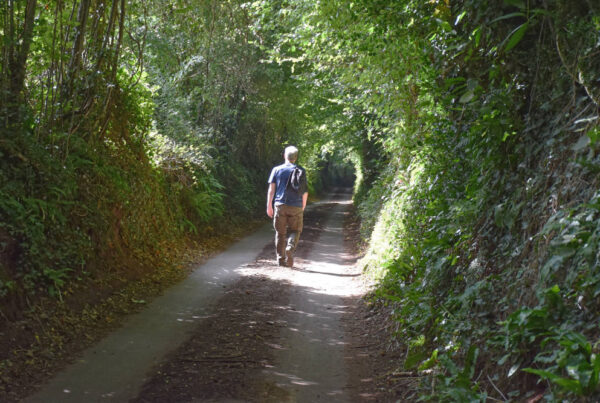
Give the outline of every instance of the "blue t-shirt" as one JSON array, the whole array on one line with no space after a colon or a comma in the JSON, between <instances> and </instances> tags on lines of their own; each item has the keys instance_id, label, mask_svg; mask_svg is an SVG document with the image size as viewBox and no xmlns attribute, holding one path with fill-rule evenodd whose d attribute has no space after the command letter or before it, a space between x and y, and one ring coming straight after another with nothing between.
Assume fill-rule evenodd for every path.
<instances>
[{"instance_id":1,"label":"blue t-shirt","mask_svg":"<svg viewBox=\"0 0 600 403\"><path fill-rule=\"evenodd\" d=\"M280 205L282 204L299 207L303 207L302 195L292 191L286 192L286 184L296 165L286 162L284 164L274 167L271 172L268 182L269 184L274 183L276 184L276 190L274 200L276 205ZM298 166L298 167L304 171L303 167Z\"/></svg>"}]
</instances>

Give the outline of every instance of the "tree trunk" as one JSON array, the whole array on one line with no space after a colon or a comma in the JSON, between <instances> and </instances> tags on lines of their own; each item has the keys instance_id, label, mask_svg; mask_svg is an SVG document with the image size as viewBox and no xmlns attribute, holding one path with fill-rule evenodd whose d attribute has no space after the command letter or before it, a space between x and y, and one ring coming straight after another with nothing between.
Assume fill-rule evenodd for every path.
<instances>
[{"instance_id":1,"label":"tree trunk","mask_svg":"<svg viewBox=\"0 0 600 403\"><path fill-rule=\"evenodd\" d=\"M9 91L8 100L11 116L18 119L18 115L19 103L22 99L22 93L24 86L26 66L33 35L33 30L35 19L35 15L37 0L28 0L26 4L25 15L22 32L20 47L15 48L14 40L15 40L13 24L11 20L11 38L13 42L10 46L8 57L9 59ZM14 11L13 6L13 1L10 2L11 14L10 18L12 19Z\"/></svg>"},{"instance_id":2,"label":"tree trunk","mask_svg":"<svg viewBox=\"0 0 600 403\"><path fill-rule=\"evenodd\" d=\"M126 9L125 11L126 4L125 0L121 0L121 12L119 24L119 29L116 47L114 55L113 68L113 79L117 78L116 77L116 73L118 68L118 62L119 56L124 34L125 24L125 17Z\"/></svg>"},{"instance_id":3,"label":"tree trunk","mask_svg":"<svg viewBox=\"0 0 600 403\"><path fill-rule=\"evenodd\" d=\"M71 57L68 69L67 85L68 89L66 94L66 99L70 98L73 89L74 83L81 61L81 57L83 50L83 46L90 5L90 0L81 0L81 1L78 13L78 24L76 30L74 41L71 53Z\"/></svg>"},{"instance_id":4,"label":"tree trunk","mask_svg":"<svg viewBox=\"0 0 600 403\"><path fill-rule=\"evenodd\" d=\"M112 6L110 11L109 20L105 30L104 36L98 54L96 64L96 69L100 70L106 53L108 50L109 45L116 19L118 7L118 0L113 0Z\"/></svg>"}]
</instances>

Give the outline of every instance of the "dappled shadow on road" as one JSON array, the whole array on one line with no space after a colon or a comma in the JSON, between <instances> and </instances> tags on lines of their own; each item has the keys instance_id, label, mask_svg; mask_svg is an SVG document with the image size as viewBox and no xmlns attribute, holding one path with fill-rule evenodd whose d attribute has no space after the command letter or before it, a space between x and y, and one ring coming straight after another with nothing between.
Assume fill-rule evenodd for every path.
<instances>
[{"instance_id":1,"label":"dappled shadow on road","mask_svg":"<svg viewBox=\"0 0 600 403\"><path fill-rule=\"evenodd\" d=\"M188 341L168 356L164 362L149 373L149 379L134 402L194 401L221 401L229 399L240 399L244 401L263 401L262 397L271 396L278 401L285 400L286 394L260 382L262 370L272 365L274 351L284 347L280 335L282 328L288 325L286 321L281 319L287 306L289 289L289 283L285 281L274 281L263 275L258 274L254 276L247 276L227 287L224 296L207 309L212 313L202 319Z\"/></svg>"},{"instance_id":2,"label":"dappled shadow on road","mask_svg":"<svg viewBox=\"0 0 600 403\"><path fill-rule=\"evenodd\" d=\"M347 366L361 366L364 359L360 349L353 350L352 340L344 334L343 319L356 307L352 305L361 293L359 274L353 266L357 259L343 248L343 222L348 210L343 204L327 202L308 212L294 269L276 266L273 245L267 245L256 261L235 269L242 278L227 288L224 296L207 309L191 339L169 356L168 360L153 370L136 402L181 401L218 401L235 400L268 402L317 401L349 401L353 395L349 383Z\"/></svg>"},{"instance_id":3,"label":"dappled shadow on road","mask_svg":"<svg viewBox=\"0 0 600 403\"><path fill-rule=\"evenodd\" d=\"M340 297L317 293L306 287L292 286L290 293L291 302L284 311L285 325L281 330L281 349L276 351L273 364L265 368L263 382L269 385L286 391L290 397L288 401L339 401L348 400L346 365L344 354L345 348L348 343L340 326L341 318L348 313L348 306L340 304ZM297 302L303 300L302 304Z\"/></svg>"},{"instance_id":4,"label":"dappled shadow on road","mask_svg":"<svg viewBox=\"0 0 600 403\"><path fill-rule=\"evenodd\" d=\"M348 306L339 303L339 297L315 292L310 288L292 285L289 280L269 278L264 272L293 272L288 269L279 268L269 261L258 261L262 268L252 275L248 275L226 288L225 295L197 319L198 325L189 340L168 356L166 360L148 374L149 379L134 402L190 401L221 401L231 399L247 401L276 402L294 401L299 388L309 388L318 390L326 401L336 401L336 397L346 396L344 378L338 384L343 387L329 388L331 375L339 376L342 363L331 358L333 353L339 357L347 342L339 332L339 321L348 311ZM320 374L314 371L306 372L302 366L315 364L315 360L324 360L319 365L328 374ZM311 345L309 349L298 345L298 336ZM290 302L299 297L307 302L301 306ZM279 358L282 354L289 357L283 364Z\"/></svg>"}]
</instances>

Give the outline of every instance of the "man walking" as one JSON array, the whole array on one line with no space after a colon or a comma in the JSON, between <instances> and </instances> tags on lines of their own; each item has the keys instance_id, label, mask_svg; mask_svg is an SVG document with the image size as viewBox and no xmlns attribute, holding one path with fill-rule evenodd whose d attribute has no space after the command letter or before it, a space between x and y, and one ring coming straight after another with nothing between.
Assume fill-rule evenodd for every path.
<instances>
[{"instance_id":1,"label":"man walking","mask_svg":"<svg viewBox=\"0 0 600 403\"><path fill-rule=\"evenodd\" d=\"M267 198L267 215L273 219L273 224L276 232L275 241L278 265L283 266L293 267L293 258L303 226L303 212L306 206L308 194L306 173L303 167L295 164L298 156L298 149L293 146L287 146L284 152L285 163L273 168L268 180L269 184Z\"/></svg>"}]
</instances>

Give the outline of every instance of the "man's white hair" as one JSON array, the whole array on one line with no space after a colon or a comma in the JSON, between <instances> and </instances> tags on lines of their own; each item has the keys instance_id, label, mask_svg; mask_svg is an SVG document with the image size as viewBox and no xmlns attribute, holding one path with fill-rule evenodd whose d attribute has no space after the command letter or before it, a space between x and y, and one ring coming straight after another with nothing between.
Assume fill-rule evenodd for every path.
<instances>
[{"instance_id":1,"label":"man's white hair","mask_svg":"<svg viewBox=\"0 0 600 403\"><path fill-rule=\"evenodd\" d=\"M284 156L287 161L294 162L297 160L298 154L298 148L294 146L289 146L285 148L284 152Z\"/></svg>"}]
</instances>

